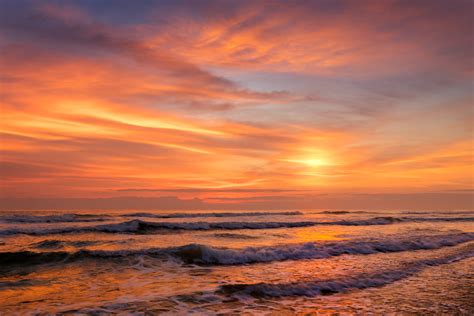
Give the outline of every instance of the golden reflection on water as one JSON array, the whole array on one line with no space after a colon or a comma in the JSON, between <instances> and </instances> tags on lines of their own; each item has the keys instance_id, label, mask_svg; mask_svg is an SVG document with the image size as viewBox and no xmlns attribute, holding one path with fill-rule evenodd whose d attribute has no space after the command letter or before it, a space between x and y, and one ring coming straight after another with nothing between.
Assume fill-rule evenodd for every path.
<instances>
[{"instance_id":1,"label":"golden reflection on water","mask_svg":"<svg viewBox=\"0 0 474 316\"><path fill-rule=\"evenodd\" d=\"M334 226L329 229L321 230L316 229L306 230L300 230L295 232L295 236L302 242L306 242L329 241L334 241L346 239L342 236L347 233L347 229Z\"/></svg>"},{"instance_id":2,"label":"golden reflection on water","mask_svg":"<svg viewBox=\"0 0 474 316\"><path fill-rule=\"evenodd\" d=\"M176 266L168 266L161 261L150 258L143 260L131 260L127 258L119 258L110 260L80 261L53 267L43 266L37 266L38 271L29 273L22 273L11 276L0 277L0 285L9 283L10 287L0 288L0 312L13 312L23 307L30 311L37 311L54 313L64 308L71 309L78 309L92 306L99 307L105 304L125 300L129 301L148 299L185 292L191 287L205 289L206 278L190 278L184 274L176 273Z\"/></svg>"}]
</instances>

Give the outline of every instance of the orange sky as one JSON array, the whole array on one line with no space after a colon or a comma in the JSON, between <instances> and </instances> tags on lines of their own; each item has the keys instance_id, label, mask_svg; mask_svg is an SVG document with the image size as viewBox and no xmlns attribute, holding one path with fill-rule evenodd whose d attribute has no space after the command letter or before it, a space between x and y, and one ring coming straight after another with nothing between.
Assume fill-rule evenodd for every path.
<instances>
[{"instance_id":1,"label":"orange sky","mask_svg":"<svg viewBox=\"0 0 474 316\"><path fill-rule=\"evenodd\" d=\"M461 194L467 208L472 206L473 174L473 86L472 1L360 1L266 2L162 1L2 1L0 5L0 69L1 83L0 150L0 198L95 198L175 196L182 199L199 198L205 203L243 206L242 201L267 201L267 206L278 208L282 198L308 199L323 194L378 194L382 197L397 194L439 194L435 199L443 200L443 194L454 202Z\"/></svg>"}]
</instances>

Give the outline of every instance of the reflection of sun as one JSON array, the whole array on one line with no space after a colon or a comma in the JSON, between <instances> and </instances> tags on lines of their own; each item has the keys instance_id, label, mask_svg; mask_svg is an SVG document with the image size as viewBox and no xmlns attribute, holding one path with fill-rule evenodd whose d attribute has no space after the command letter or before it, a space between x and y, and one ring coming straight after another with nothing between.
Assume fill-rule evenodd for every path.
<instances>
[{"instance_id":1,"label":"reflection of sun","mask_svg":"<svg viewBox=\"0 0 474 316\"><path fill-rule=\"evenodd\" d=\"M296 233L297 236L300 242L305 242L328 241L346 239L342 237L341 236L342 231L337 229L332 228L334 229L321 231L308 230L304 230Z\"/></svg>"}]
</instances>

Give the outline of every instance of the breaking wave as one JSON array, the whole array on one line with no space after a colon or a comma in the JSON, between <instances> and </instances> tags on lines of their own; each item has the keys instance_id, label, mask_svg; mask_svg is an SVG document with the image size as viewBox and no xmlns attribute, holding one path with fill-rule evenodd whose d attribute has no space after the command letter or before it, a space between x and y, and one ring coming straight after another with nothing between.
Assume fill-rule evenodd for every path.
<instances>
[{"instance_id":1,"label":"breaking wave","mask_svg":"<svg viewBox=\"0 0 474 316\"><path fill-rule=\"evenodd\" d=\"M317 214L329 214L336 215L353 214L359 214L368 213L365 211L321 211L319 212L314 213Z\"/></svg>"},{"instance_id":2,"label":"breaking wave","mask_svg":"<svg viewBox=\"0 0 474 316\"><path fill-rule=\"evenodd\" d=\"M244 234L230 233L215 233L217 234L213 234L213 236L219 238L238 239L242 240L243 239L257 239L261 237L249 235Z\"/></svg>"},{"instance_id":3,"label":"breaking wave","mask_svg":"<svg viewBox=\"0 0 474 316\"><path fill-rule=\"evenodd\" d=\"M91 232L116 233L126 233L143 234L157 232L164 230L225 230L252 229L263 229L301 227L314 226L315 222L215 222L185 222L181 223L167 222L150 222L139 220L131 220L131 221L92 226L78 227L42 228L43 229L17 228L4 230L0 231L0 235L14 235L18 234L39 235L74 233Z\"/></svg>"},{"instance_id":4,"label":"breaking wave","mask_svg":"<svg viewBox=\"0 0 474 316\"><path fill-rule=\"evenodd\" d=\"M62 214L60 215L9 215L0 217L1 221L12 223L51 223L74 222L91 222L104 221L109 220L109 216L105 215L79 214Z\"/></svg>"},{"instance_id":5,"label":"breaking wave","mask_svg":"<svg viewBox=\"0 0 474 316\"><path fill-rule=\"evenodd\" d=\"M251 247L239 249L216 248L198 244L191 244L177 247L161 248L153 248L138 250L82 250L74 252L59 251L49 252L20 251L16 252L0 252L0 265L26 265L75 260L87 258L112 258L142 255L161 257L170 257L178 258L185 263L205 265L232 265L258 263L291 260L320 259L338 256L346 254L353 255L367 255L371 254L421 250L430 250L454 246L474 240L474 233L459 233L457 234L413 237L409 239L402 239L394 238L386 240L360 241L345 241L326 243L318 243L314 242L301 244L271 246L261 247Z\"/></svg>"},{"instance_id":6,"label":"breaking wave","mask_svg":"<svg viewBox=\"0 0 474 316\"><path fill-rule=\"evenodd\" d=\"M33 244L33 247L39 249L56 249L63 248L68 246L77 247L77 248L82 247L88 246L95 245L99 243L98 241L72 241L52 240L46 240Z\"/></svg>"},{"instance_id":7,"label":"breaking wave","mask_svg":"<svg viewBox=\"0 0 474 316\"><path fill-rule=\"evenodd\" d=\"M470 210L472 211L447 211L443 212L437 211L409 211L401 212L402 214L423 215L427 214L436 215L440 215L438 214L445 215L470 215L474 214L474 211Z\"/></svg>"},{"instance_id":8,"label":"breaking wave","mask_svg":"<svg viewBox=\"0 0 474 316\"><path fill-rule=\"evenodd\" d=\"M454 246L466 242L474 240L474 233L462 233L458 234L431 236L421 236L403 240L398 239L375 241L348 241L329 243L320 243L312 242L301 244L260 247L250 247L242 249L230 249L214 248L203 245L193 244L166 250L176 256L188 263L215 265L231 265L270 262L277 261L311 259L320 259L348 254L353 255L366 255L370 254L420 250L430 250L450 246Z\"/></svg>"},{"instance_id":9,"label":"breaking wave","mask_svg":"<svg viewBox=\"0 0 474 316\"><path fill-rule=\"evenodd\" d=\"M239 217L270 216L290 216L303 215L303 213L298 211L286 211L284 212L239 212L241 213L233 212L229 212L207 213L182 213L164 214L142 213L137 213L123 214L122 217L135 217L156 218L160 218L164 219L169 218L188 218L211 217Z\"/></svg>"},{"instance_id":10,"label":"breaking wave","mask_svg":"<svg viewBox=\"0 0 474 316\"><path fill-rule=\"evenodd\" d=\"M151 222L136 219L124 222L98 225L93 226L71 227L44 228L40 229L24 228L17 228L0 230L0 235L16 235L16 234L41 235L92 232L115 233L128 233L139 234L156 233L161 231L178 230L229 230L252 229L266 229L289 228L308 227L320 225L366 226L373 225L386 225L404 222L437 222L474 221L472 217L464 218L466 217L454 218L450 217L440 218L379 217L362 220L345 220L329 222L304 221L298 222Z\"/></svg>"},{"instance_id":11,"label":"breaking wave","mask_svg":"<svg viewBox=\"0 0 474 316\"><path fill-rule=\"evenodd\" d=\"M114 216L101 214L71 214L49 215L31 215L18 214L12 215L0 216L0 221L11 223L51 223L74 222L93 222L110 220ZM284 211L282 212L231 212L197 213L174 213L168 214L138 213L119 214L118 217L134 217L166 219L175 218L189 218L212 217L246 217L269 216L292 216L303 215L303 213L298 211Z\"/></svg>"},{"instance_id":12,"label":"breaking wave","mask_svg":"<svg viewBox=\"0 0 474 316\"><path fill-rule=\"evenodd\" d=\"M405 265L400 269L389 270L367 275L350 276L338 279L330 280L316 280L301 282L285 283L231 284L221 286L219 292L226 294L245 294L257 297L307 296L328 295L358 289L363 289L383 286L411 276L423 270L428 267L446 264L469 258L474 256L474 246L455 253L440 258L415 261Z\"/></svg>"}]
</instances>

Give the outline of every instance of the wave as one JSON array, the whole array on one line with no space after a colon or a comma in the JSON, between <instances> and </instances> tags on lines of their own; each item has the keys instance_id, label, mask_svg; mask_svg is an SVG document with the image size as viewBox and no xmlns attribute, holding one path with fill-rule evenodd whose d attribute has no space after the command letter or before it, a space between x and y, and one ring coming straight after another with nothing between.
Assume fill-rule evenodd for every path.
<instances>
[{"instance_id":1,"label":"wave","mask_svg":"<svg viewBox=\"0 0 474 316\"><path fill-rule=\"evenodd\" d=\"M370 254L420 250L430 250L457 245L465 242L474 241L474 233L460 233L456 234L429 236L420 236L408 239L399 239L372 241L349 241L329 243L320 243L312 242L301 244L260 247L250 247L242 249L232 249L214 248L203 245L196 244L192 244L167 250L167 252L182 259L186 263L213 265L230 265L260 263L277 261L311 259L322 259L346 254L353 255L366 255Z\"/></svg>"},{"instance_id":2,"label":"wave","mask_svg":"<svg viewBox=\"0 0 474 316\"><path fill-rule=\"evenodd\" d=\"M385 216L383 217L377 217L364 220L344 220L327 223L326 224L340 225L349 226L358 226L381 225L386 225L395 223L408 222L470 222L474 221L474 217L397 217Z\"/></svg>"},{"instance_id":3,"label":"wave","mask_svg":"<svg viewBox=\"0 0 474 316\"><path fill-rule=\"evenodd\" d=\"M450 211L452 212L447 211L443 212L437 211L407 211L401 213L403 214L411 214L418 215L422 214L441 215L466 215L466 214L470 215L474 214L474 211L470 210L472 211Z\"/></svg>"},{"instance_id":4,"label":"wave","mask_svg":"<svg viewBox=\"0 0 474 316\"><path fill-rule=\"evenodd\" d=\"M0 290L5 289L9 289L17 287L25 287L44 284L46 283L45 281L26 279L21 279L21 280L1 281L0 282Z\"/></svg>"},{"instance_id":5,"label":"wave","mask_svg":"<svg viewBox=\"0 0 474 316\"><path fill-rule=\"evenodd\" d=\"M39 249L57 249L69 246L76 247L76 248L88 246L95 245L99 243L98 241L72 241L52 240L46 240L33 244L33 247Z\"/></svg>"},{"instance_id":6,"label":"wave","mask_svg":"<svg viewBox=\"0 0 474 316\"><path fill-rule=\"evenodd\" d=\"M258 239L261 237L249 235L244 234L228 233L215 233L217 234L213 234L213 236L219 238L238 239L242 240L243 239Z\"/></svg>"},{"instance_id":7,"label":"wave","mask_svg":"<svg viewBox=\"0 0 474 316\"><path fill-rule=\"evenodd\" d=\"M38 264L44 264L61 261L64 261L74 256L74 254L69 253L65 251L47 252L20 251L19 251L15 252L4 252L0 253L0 266L18 265L25 266L33 265Z\"/></svg>"},{"instance_id":8,"label":"wave","mask_svg":"<svg viewBox=\"0 0 474 316\"><path fill-rule=\"evenodd\" d=\"M26 266L38 264L44 264L58 262L69 262L84 259L106 259L126 257L141 255L148 255L152 256L155 255L161 256L166 255L165 248L149 248L151 249L139 250L81 250L73 252L64 251L42 252L30 251L4 252L0 252L0 266L6 266L15 265Z\"/></svg>"},{"instance_id":9,"label":"wave","mask_svg":"<svg viewBox=\"0 0 474 316\"><path fill-rule=\"evenodd\" d=\"M42 228L43 229L19 228L9 229L0 231L0 235L14 235L18 234L37 235L63 234L70 233L99 232L106 233L123 233L144 234L157 232L165 230L229 230L252 229L267 229L288 228L307 227L319 225L343 225L350 226L373 225L382 225L391 224L395 222L402 221L395 218L385 217L378 217L373 219L352 221L322 222L307 221L299 222L152 222L135 219L130 221L92 226L74 227Z\"/></svg>"},{"instance_id":10,"label":"wave","mask_svg":"<svg viewBox=\"0 0 474 316\"><path fill-rule=\"evenodd\" d=\"M337 211L322 211L314 213L315 214L329 214L336 215L353 214L363 214L372 213L374 212L360 211L339 211L335 210Z\"/></svg>"},{"instance_id":11,"label":"wave","mask_svg":"<svg viewBox=\"0 0 474 316\"><path fill-rule=\"evenodd\" d=\"M96 232L111 233L125 233L144 234L168 230L227 230L250 229L262 229L285 228L314 226L315 222L218 222L214 223L210 222L186 222L182 223L166 222L150 222L139 220L133 220L124 222L99 225L94 226L76 227L44 228L40 229L22 228L15 228L0 231L0 235L14 235L18 234L37 235L63 234L70 233Z\"/></svg>"},{"instance_id":12,"label":"wave","mask_svg":"<svg viewBox=\"0 0 474 316\"><path fill-rule=\"evenodd\" d=\"M94 222L110 220L114 216L103 214L71 214L49 215L27 215L20 214L14 215L0 216L0 221L11 223L51 223L74 222ZM283 212L239 212L241 213L231 212L203 213L178 213L164 214L142 213L130 213L117 215L120 217L134 217L166 219L175 218L189 218L212 217L245 217L268 216L292 216L303 215L303 213L298 211L287 211Z\"/></svg>"},{"instance_id":13,"label":"wave","mask_svg":"<svg viewBox=\"0 0 474 316\"><path fill-rule=\"evenodd\" d=\"M402 221L424 222L470 222L474 221L474 217L432 217L428 218L422 217L402 217Z\"/></svg>"},{"instance_id":14,"label":"wave","mask_svg":"<svg viewBox=\"0 0 474 316\"><path fill-rule=\"evenodd\" d=\"M474 221L473 217L465 218L454 218L450 217L440 218L379 217L362 220L345 220L329 222L301 221L303 222L152 222L135 219L130 221L92 226L72 227L44 228L40 229L24 228L17 228L0 230L0 235L14 235L18 234L37 235L63 234L70 233L98 232L107 233L122 233L145 234L156 233L161 231L178 230L229 230L252 229L266 229L289 228L308 227L320 225L366 226L375 225L386 225L404 222L441 222Z\"/></svg>"},{"instance_id":15,"label":"wave","mask_svg":"<svg viewBox=\"0 0 474 316\"><path fill-rule=\"evenodd\" d=\"M143 213L136 213L124 214L120 216L127 217L135 217L156 218L160 218L164 219L169 218L188 218L211 217L239 217L270 216L290 216L303 215L303 213L298 211L287 211L283 212L229 212L207 213L179 213L165 214Z\"/></svg>"},{"instance_id":16,"label":"wave","mask_svg":"<svg viewBox=\"0 0 474 316\"><path fill-rule=\"evenodd\" d=\"M297 211L281 211L279 212L225 212L203 213L174 213L166 214L142 213L139 212L116 215L100 214L71 214L49 215L25 215L21 214L0 216L0 221L11 223L63 223L86 222L98 222L109 221L115 218L126 217L153 218L159 219L215 217L219 218L230 217L247 217L270 216L293 216L304 215L304 213ZM371 225L379 225L390 224L396 222L419 221L474 221L474 217L404 217L380 216L364 220L343 220L331 222L310 222L314 225L344 225L348 226ZM473 213L468 211L450 212L416 212L409 211L401 213L408 215L420 215L424 214L443 215L468 215ZM323 211L309 214L345 215L350 214L369 214L372 212L362 211ZM199 222L200 226L184 224L182 228L177 225L170 227L170 229L194 229L193 226L198 230L205 229L199 227L205 227L204 222ZM286 227L284 223L269 222L267 226L271 227ZM236 226L234 222L223 223L223 226ZM309 222L299 222L304 226L310 226ZM168 223L163 223L164 227ZM144 223L148 222L140 220ZM229 229L225 227L221 229Z\"/></svg>"},{"instance_id":17,"label":"wave","mask_svg":"<svg viewBox=\"0 0 474 316\"><path fill-rule=\"evenodd\" d=\"M103 259L144 255L159 257L169 257L178 258L183 262L188 264L211 265L233 265L259 263L290 260L320 259L338 256L346 254L353 255L367 255L371 254L421 250L430 250L454 246L474 240L474 233L460 233L454 234L427 236L419 236L406 239L393 238L388 240L356 241L345 241L326 243L309 243L235 249L218 248L197 244L190 244L176 247L160 248L152 248L137 250L81 250L74 252L59 251L47 252L22 251L16 252L0 252L0 265L23 265L47 263L59 261L66 261L90 258L103 258Z\"/></svg>"},{"instance_id":18,"label":"wave","mask_svg":"<svg viewBox=\"0 0 474 316\"><path fill-rule=\"evenodd\" d=\"M4 216L0 217L1 221L12 223L51 223L74 222L91 222L104 221L109 220L108 215L104 215L80 214L63 214L59 215L12 215Z\"/></svg>"},{"instance_id":19,"label":"wave","mask_svg":"<svg viewBox=\"0 0 474 316\"><path fill-rule=\"evenodd\" d=\"M458 253L447 255L441 258L420 260L405 265L400 269L389 270L367 275L363 274L356 276L350 276L333 280L315 280L300 282L274 284L270 283L246 284L230 284L220 286L219 292L226 294L245 294L257 297L307 296L329 295L352 290L384 286L411 276L429 267L447 264L472 257L474 256L474 246L469 249L464 249Z\"/></svg>"}]
</instances>

